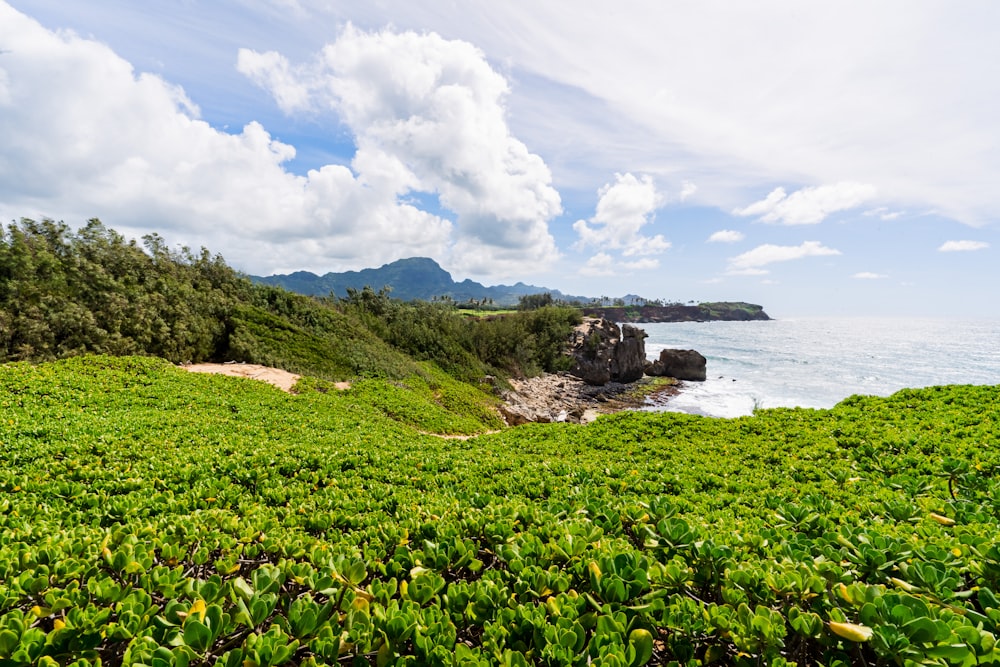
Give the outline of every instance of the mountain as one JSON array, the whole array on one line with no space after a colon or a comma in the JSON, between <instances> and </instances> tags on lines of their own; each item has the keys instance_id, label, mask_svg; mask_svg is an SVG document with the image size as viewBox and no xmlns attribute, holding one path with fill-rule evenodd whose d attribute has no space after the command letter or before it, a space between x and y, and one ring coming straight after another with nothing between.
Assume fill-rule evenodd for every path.
<instances>
[{"instance_id":1,"label":"mountain","mask_svg":"<svg viewBox=\"0 0 1000 667\"><path fill-rule=\"evenodd\" d=\"M348 288L357 289L391 287L391 297L405 301L421 300L429 301L435 298L448 297L458 303L491 300L496 306L515 306L524 295L550 293L554 299L589 306L584 313L619 322L672 322L726 320L770 320L760 305L737 302L717 302L694 305L649 303L643 297L633 294L614 300L619 305L611 306L612 300L604 300L604 308L597 304L597 300L590 297L566 295L558 291L519 282L513 285L500 285L489 287L467 279L457 282L431 258L410 258L398 260L375 269L318 275L305 271L265 277L249 276L254 282L276 286L305 295L346 297Z\"/></svg>"},{"instance_id":2,"label":"mountain","mask_svg":"<svg viewBox=\"0 0 1000 667\"><path fill-rule=\"evenodd\" d=\"M491 299L495 305L516 305L521 296L550 292L555 300L590 302L590 298L563 294L559 291L518 282L514 285L499 285L490 287L467 279L461 282L455 282L451 275L430 258L409 258L395 261L376 269L367 269L337 273L330 272L321 276L305 271L261 277L249 276L254 282L277 286L306 295L325 296L332 293L338 297L345 297L348 288L361 289L367 286L377 290L387 286L391 288L391 297L407 301L449 297L458 303Z\"/></svg>"}]
</instances>

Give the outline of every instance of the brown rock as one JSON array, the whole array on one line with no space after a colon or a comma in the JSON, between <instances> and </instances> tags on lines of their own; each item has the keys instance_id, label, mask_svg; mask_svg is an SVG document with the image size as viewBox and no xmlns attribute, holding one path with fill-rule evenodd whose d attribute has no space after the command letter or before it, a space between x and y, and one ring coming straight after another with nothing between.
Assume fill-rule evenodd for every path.
<instances>
[{"instance_id":1,"label":"brown rock","mask_svg":"<svg viewBox=\"0 0 1000 667\"><path fill-rule=\"evenodd\" d=\"M645 371L647 375L673 377L679 380L696 381L705 381L707 376L706 367L706 360L704 356L694 350L663 349L660 354L659 359L647 365Z\"/></svg>"},{"instance_id":2,"label":"brown rock","mask_svg":"<svg viewBox=\"0 0 1000 667\"><path fill-rule=\"evenodd\" d=\"M613 347L610 363L610 374L613 381L625 383L633 382L643 377L646 360L644 341L647 335L643 330L625 323L622 327L622 339Z\"/></svg>"},{"instance_id":3,"label":"brown rock","mask_svg":"<svg viewBox=\"0 0 1000 667\"><path fill-rule=\"evenodd\" d=\"M589 319L577 328L571 343L571 354L577 361L570 373L590 385L601 386L612 380L610 367L613 350L621 338L621 333L617 325L607 320L597 319Z\"/></svg>"},{"instance_id":4,"label":"brown rock","mask_svg":"<svg viewBox=\"0 0 1000 667\"><path fill-rule=\"evenodd\" d=\"M630 383L642 378L646 361L644 343L646 335L643 330L628 324L624 325L621 329L611 321L600 319L586 320L577 330L571 345L571 353L577 362L570 373L592 386L602 386L610 382Z\"/></svg>"}]
</instances>

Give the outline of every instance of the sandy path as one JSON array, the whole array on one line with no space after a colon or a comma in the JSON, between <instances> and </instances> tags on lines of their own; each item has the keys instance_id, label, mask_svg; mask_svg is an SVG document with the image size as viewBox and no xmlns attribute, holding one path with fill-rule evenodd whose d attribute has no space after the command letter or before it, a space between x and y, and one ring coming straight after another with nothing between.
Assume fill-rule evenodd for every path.
<instances>
[{"instance_id":1,"label":"sandy path","mask_svg":"<svg viewBox=\"0 0 1000 667\"><path fill-rule=\"evenodd\" d=\"M301 376L284 370L255 364L235 363L221 364L217 363L186 364L179 367L190 372L221 374L231 376L242 377L267 382L289 393Z\"/></svg>"}]
</instances>

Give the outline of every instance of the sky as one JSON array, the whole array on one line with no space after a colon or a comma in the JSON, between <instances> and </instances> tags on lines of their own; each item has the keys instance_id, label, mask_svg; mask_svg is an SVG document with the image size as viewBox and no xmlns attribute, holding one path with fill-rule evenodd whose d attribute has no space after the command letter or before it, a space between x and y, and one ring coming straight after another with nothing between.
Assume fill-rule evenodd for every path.
<instances>
[{"instance_id":1,"label":"sky","mask_svg":"<svg viewBox=\"0 0 1000 667\"><path fill-rule=\"evenodd\" d=\"M1000 40L1000 4L992 1L871 0L722 2L717 0L529 1L325 0L0 0L0 221L52 218L77 229L93 217L133 239L155 231L171 246L206 247L249 275L357 270L408 257L432 257L458 280L469 278L490 285L521 281L584 296L637 295L670 301L745 301L761 304L772 317L855 316L1000 317L1000 237Z\"/></svg>"}]
</instances>

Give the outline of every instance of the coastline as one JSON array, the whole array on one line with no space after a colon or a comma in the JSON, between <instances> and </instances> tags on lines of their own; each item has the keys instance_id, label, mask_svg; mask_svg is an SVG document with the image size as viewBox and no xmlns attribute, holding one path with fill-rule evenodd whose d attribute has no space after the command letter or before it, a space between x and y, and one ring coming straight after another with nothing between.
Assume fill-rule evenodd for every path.
<instances>
[{"instance_id":1,"label":"coastline","mask_svg":"<svg viewBox=\"0 0 1000 667\"><path fill-rule=\"evenodd\" d=\"M670 398L680 392L680 383L672 378L662 378L646 376L632 383L611 382L600 386L593 386L566 372L545 374L531 378L510 380L511 389L502 393L501 413L509 426L533 422L547 423L552 422L589 423L601 415L665 404Z\"/></svg>"},{"instance_id":2,"label":"coastline","mask_svg":"<svg viewBox=\"0 0 1000 667\"><path fill-rule=\"evenodd\" d=\"M1000 321L988 318L872 317L788 317L765 322L724 322L645 324L647 354L654 357L662 348L696 348L708 358L708 377L704 383L688 385L667 410L723 418L748 416L761 409L780 408L830 409L852 395L888 396L900 390L947 385L1000 385L1000 350L984 341L1000 340Z\"/></svg>"}]
</instances>

